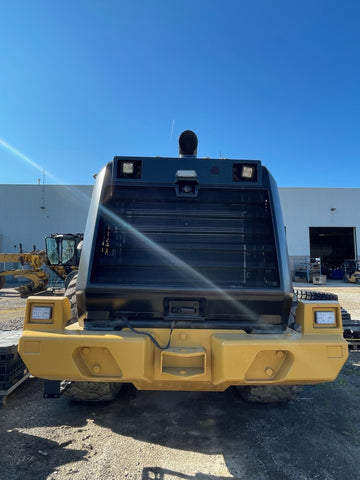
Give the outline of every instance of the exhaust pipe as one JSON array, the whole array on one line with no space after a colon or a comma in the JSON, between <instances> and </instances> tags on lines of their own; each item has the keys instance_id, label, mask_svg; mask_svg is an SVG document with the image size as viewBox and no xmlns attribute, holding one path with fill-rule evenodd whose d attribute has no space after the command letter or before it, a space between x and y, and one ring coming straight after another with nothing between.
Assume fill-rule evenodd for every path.
<instances>
[{"instance_id":1,"label":"exhaust pipe","mask_svg":"<svg viewBox=\"0 0 360 480\"><path fill-rule=\"evenodd\" d=\"M179 157L197 157L197 152L198 140L197 136L194 132L190 130L185 130L187 131L183 131L179 137Z\"/></svg>"}]
</instances>

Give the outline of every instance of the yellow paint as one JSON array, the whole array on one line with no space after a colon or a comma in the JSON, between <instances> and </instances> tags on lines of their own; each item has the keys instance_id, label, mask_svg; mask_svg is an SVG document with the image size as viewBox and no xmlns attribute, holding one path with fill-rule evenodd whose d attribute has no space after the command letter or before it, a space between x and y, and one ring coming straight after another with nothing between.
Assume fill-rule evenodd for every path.
<instances>
[{"instance_id":1,"label":"yellow paint","mask_svg":"<svg viewBox=\"0 0 360 480\"><path fill-rule=\"evenodd\" d=\"M90 381L113 381L132 383L139 389L168 390L197 390L222 391L232 385L290 384L309 384L332 381L336 378L348 356L348 346L342 335L340 306L335 302L324 303L306 302L300 305L296 318L302 329L302 334L289 329L281 334L248 334L243 331L191 329L173 331L170 348L163 350L157 349L147 335L138 334L128 330L104 332L83 330L78 323L65 327L71 311L68 299L57 297L31 297L28 302L25 319L25 328L19 344L19 351L31 374L38 377L57 380ZM314 312L320 308L334 309L336 313L336 325L332 327L324 326L320 328L314 324ZM34 304L52 307L53 313L50 324L35 323L31 318L31 309ZM160 344L166 344L169 336L169 329L141 329L153 335Z\"/></svg>"}]
</instances>

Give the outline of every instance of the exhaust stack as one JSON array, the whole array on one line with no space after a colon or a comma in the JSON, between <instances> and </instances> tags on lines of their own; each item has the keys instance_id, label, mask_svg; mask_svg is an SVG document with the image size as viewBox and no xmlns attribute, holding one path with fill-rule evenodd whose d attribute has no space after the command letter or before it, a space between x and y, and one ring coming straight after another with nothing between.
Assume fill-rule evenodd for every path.
<instances>
[{"instance_id":1,"label":"exhaust stack","mask_svg":"<svg viewBox=\"0 0 360 480\"><path fill-rule=\"evenodd\" d=\"M179 157L197 157L197 152L198 140L197 136L194 132L190 130L185 130L187 131L183 131L179 137Z\"/></svg>"}]
</instances>

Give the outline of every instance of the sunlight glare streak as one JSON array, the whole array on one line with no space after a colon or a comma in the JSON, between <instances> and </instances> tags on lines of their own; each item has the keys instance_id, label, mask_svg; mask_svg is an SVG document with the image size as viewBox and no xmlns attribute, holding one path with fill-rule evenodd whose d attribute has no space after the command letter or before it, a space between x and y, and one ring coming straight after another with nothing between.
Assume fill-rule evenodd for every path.
<instances>
[{"instance_id":1,"label":"sunlight glare streak","mask_svg":"<svg viewBox=\"0 0 360 480\"><path fill-rule=\"evenodd\" d=\"M25 162L29 165L31 166L42 173L46 170L37 163L22 153L14 147L2 139L0 137L0 146L2 147L9 152ZM49 177L57 183L61 183L51 174L52 173L46 172Z\"/></svg>"},{"instance_id":2,"label":"sunlight glare streak","mask_svg":"<svg viewBox=\"0 0 360 480\"><path fill-rule=\"evenodd\" d=\"M214 283L188 264L172 253L152 240L148 237L132 226L123 219L102 205L101 207L102 212L110 218L115 223L122 227L135 236L146 245L156 252L160 256L166 259L174 268L179 267L183 269L193 278L200 282L207 287L217 292L228 301L232 303L238 311L249 316L249 318L255 320L256 318L255 314L249 309L239 302L228 293Z\"/></svg>"},{"instance_id":3,"label":"sunlight glare streak","mask_svg":"<svg viewBox=\"0 0 360 480\"><path fill-rule=\"evenodd\" d=\"M109 210L105 207L101 207L102 211L116 223L121 225L128 231L133 234L144 243L175 267L179 267L186 271L190 276L199 281L208 288L216 291L227 300L231 302L240 311L252 317L254 316L253 312L246 308L238 302L228 293L219 287L192 267L170 252L153 241L133 227L124 220ZM37 163L22 153L4 140L0 138L0 146L25 162L40 172L44 172L44 169ZM59 181L56 177L47 171L47 174L56 184L66 186ZM82 198L85 197L89 200L88 196L77 190L77 195ZM74 190L67 189L74 194ZM174 121L173 119L172 132L173 132Z\"/></svg>"},{"instance_id":4,"label":"sunlight glare streak","mask_svg":"<svg viewBox=\"0 0 360 480\"><path fill-rule=\"evenodd\" d=\"M55 184L63 186L71 195L89 203L90 197L82 192L78 189L75 190L64 184L60 179L56 177L37 163L8 143L4 140L0 138L0 147L3 147L4 149L25 162L30 166L42 173L46 172L47 177L49 177Z\"/></svg>"}]
</instances>

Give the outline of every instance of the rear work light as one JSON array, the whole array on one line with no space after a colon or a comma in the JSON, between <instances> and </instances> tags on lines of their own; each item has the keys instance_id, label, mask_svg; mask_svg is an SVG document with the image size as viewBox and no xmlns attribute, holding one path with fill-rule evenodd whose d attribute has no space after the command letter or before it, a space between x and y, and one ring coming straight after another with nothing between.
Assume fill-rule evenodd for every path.
<instances>
[{"instance_id":1,"label":"rear work light","mask_svg":"<svg viewBox=\"0 0 360 480\"><path fill-rule=\"evenodd\" d=\"M254 164L250 164L234 163L233 166L233 181L241 182L242 181L257 181L257 166Z\"/></svg>"},{"instance_id":2,"label":"rear work light","mask_svg":"<svg viewBox=\"0 0 360 480\"><path fill-rule=\"evenodd\" d=\"M141 178L142 174L142 164L141 160L135 160L127 159L125 160L119 160L117 166L117 178Z\"/></svg>"},{"instance_id":3,"label":"rear work light","mask_svg":"<svg viewBox=\"0 0 360 480\"><path fill-rule=\"evenodd\" d=\"M50 320L52 316L52 307L50 306L33 306L32 308L31 315L31 319L34 320Z\"/></svg>"},{"instance_id":4,"label":"rear work light","mask_svg":"<svg viewBox=\"0 0 360 480\"><path fill-rule=\"evenodd\" d=\"M336 325L336 321L335 312L333 311L316 311L315 314L315 324L318 325Z\"/></svg>"},{"instance_id":5,"label":"rear work light","mask_svg":"<svg viewBox=\"0 0 360 480\"><path fill-rule=\"evenodd\" d=\"M123 162L122 165L122 172L123 174L127 174L132 175L134 172L134 163L132 162Z\"/></svg>"},{"instance_id":6,"label":"rear work light","mask_svg":"<svg viewBox=\"0 0 360 480\"><path fill-rule=\"evenodd\" d=\"M241 174L242 178L251 179L254 177L255 167L243 165L242 168Z\"/></svg>"}]
</instances>

